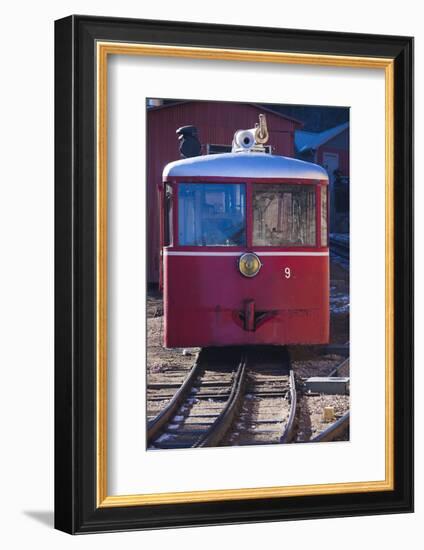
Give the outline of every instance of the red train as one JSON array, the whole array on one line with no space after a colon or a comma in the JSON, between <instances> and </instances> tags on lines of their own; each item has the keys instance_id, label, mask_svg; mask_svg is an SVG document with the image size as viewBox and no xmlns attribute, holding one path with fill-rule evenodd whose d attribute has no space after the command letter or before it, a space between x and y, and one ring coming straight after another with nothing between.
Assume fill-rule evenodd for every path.
<instances>
[{"instance_id":1,"label":"red train","mask_svg":"<svg viewBox=\"0 0 424 550\"><path fill-rule=\"evenodd\" d=\"M325 344L329 338L328 175L322 167L295 159L269 154L264 147L268 134L265 122L263 118L255 129L236 132L231 153L190 157L168 164L163 171L163 182L160 186L162 265L161 282L164 294L164 347L197 347L241 345ZM195 144L194 128L188 131L188 143Z\"/></svg>"}]
</instances>

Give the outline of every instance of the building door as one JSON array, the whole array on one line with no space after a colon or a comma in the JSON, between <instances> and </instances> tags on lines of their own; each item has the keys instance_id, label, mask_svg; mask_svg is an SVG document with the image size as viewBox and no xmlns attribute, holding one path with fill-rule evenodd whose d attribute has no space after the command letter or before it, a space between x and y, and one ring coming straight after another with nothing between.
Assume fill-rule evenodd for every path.
<instances>
[{"instance_id":1,"label":"building door","mask_svg":"<svg viewBox=\"0 0 424 550\"><path fill-rule=\"evenodd\" d=\"M339 155L336 153L323 153L323 166L327 171L329 178L329 186L330 208L330 232L334 232L336 226L335 191L334 180L335 182L335 172L339 167Z\"/></svg>"}]
</instances>

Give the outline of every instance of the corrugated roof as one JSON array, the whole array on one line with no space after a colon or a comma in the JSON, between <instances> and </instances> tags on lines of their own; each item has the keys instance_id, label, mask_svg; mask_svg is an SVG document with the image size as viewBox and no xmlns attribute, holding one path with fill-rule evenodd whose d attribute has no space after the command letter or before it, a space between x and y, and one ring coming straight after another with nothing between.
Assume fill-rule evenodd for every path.
<instances>
[{"instance_id":1,"label":"corrugated roof","mask_svg":"<svg viewBox=\"0 0 424 550\"><path fill-rule=\"evenodd\" d=\"M347 122L319 133L302 130L295 130L295 143L296 149L300 152L304 151L308 149L317 149L324 144L338 135L343 131L349 127L349 122Z\"/></svg>"}]
</instances>

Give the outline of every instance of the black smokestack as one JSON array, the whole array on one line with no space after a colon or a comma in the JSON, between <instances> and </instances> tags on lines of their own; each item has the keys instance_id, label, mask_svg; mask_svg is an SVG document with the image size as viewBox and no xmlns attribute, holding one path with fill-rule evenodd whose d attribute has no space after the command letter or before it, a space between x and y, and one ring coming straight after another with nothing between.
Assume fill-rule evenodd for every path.
<instances>
[{"instance_id":1,"label":"black smokestack","mask_svg":"<svg viewBox=\"0 0 424 550\"><path fill-rule=\"evenodd\" d=\"M199 156L201 151L201 145L198 136L197 128L193 126L189 125L190 126L184 126L177 129L176 132L179 142L179 150L182 157L187 158Z\"/></svg>"}]
</instances>

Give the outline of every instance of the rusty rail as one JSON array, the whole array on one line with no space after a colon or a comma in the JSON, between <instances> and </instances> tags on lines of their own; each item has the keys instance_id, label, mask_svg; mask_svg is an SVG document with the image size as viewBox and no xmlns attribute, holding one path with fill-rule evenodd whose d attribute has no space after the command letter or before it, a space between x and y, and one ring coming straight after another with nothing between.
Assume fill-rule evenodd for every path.
<instances>
[{"instance_id":1,"label":"rusty rail","mask_svg":"<svg viewBox=\"0 0 424 550\"><path fill-rule=\"evenodd\" d=\"M200 369L202 350L198 356L192 368L180 388L169 402L151 422L150 421L147 427L147 440L148 444L154 439L166 424L170 421L189 393L193 382L197 376Z\"/></svg>"},{"instance_id":2,"label":"rusty rail","mask_svg":"<svg viewBox=\"0 0 424 550\"><path fill-rule=\"evenodd\" d=\"M198 378L202 376L202 370L207 367L210 359L211 348L205 348L200 351L195 363L181 386L170 401L158 415L158 416L149 423L147 429L147 446L150 447L161 433L166 430L166 426L170 423L177 413L179 409L187 399ZM224 436L231 423L238 406L238 401L242 393L245 377L245 364L244 355L242 355L237 367L234 371L232 379L229 385L229 395L223 410L219 414L206 433L191 445L193 447L200 447L216 445ZM215 362L217 358L212 355L212 361Z\"/></svg>"},{"instance_id":3,"label":"rusty rail","mask_svg":"<svg viewBox=\"0 0 424 550\"><path fill-rule=\"evenodd\" d=\"M294 433L294 422L296 414L297 402L297 394L296 387L295 378L293 370L290 370L289 384L290 386L289 392L290 396L290 412L288 421L282 436L280 440L281 443L288 443L292 440Z\"/></svg>"},{"instance_id":4,"label":"rusty rail","mask_svg":"<svg viewBox=\"0 0 424 550\"><path fill-rule=\"evenodd\" d=\"M326 442L332 441L338 437L344 434L349 427L350 423L350 413L349 411L335 422L319 434L309 441L309 443Z\"/></svg>"},{"instance_id":5,"label":"rusty rail","mask_svg":"<svg viewBox=\"0 0 424 550\"><path fill-rule=\"evenodd\" d=\"M219 443L225 436L231 426L235 416L239 409L242 401L244 385L246 378L246 358L243 356L234 377L233 383L230 395L224 408L214 422L209 430L193 447L206 447L217 446Z\"/></svg>"}]
</instances>

